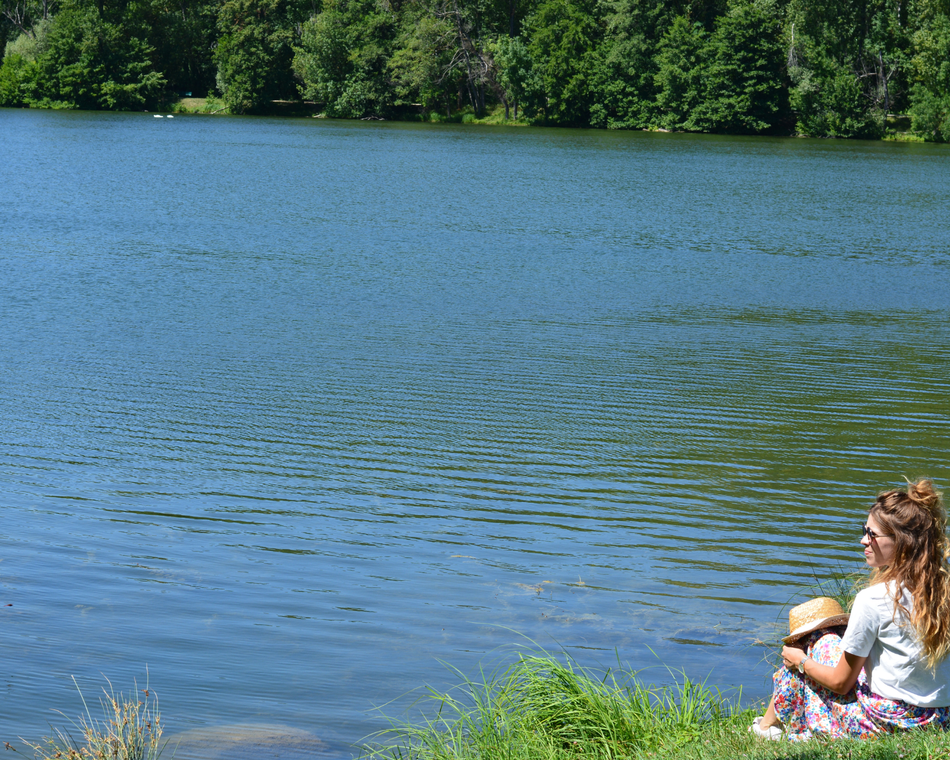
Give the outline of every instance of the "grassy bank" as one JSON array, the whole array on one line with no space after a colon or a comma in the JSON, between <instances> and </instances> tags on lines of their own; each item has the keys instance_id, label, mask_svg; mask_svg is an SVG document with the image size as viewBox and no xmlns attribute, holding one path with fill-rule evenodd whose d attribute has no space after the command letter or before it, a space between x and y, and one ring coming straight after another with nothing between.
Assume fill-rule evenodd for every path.
<instances>
[{"instance_id":1,"label":"grassy bank","mask_svg":"<svg viewBox=\"0 0 950 760\"><path fill-rule=\"evenodd\" d=\"M729 695L683 678L670 687L649 687L635 673L621 669L596 674L548 655L524 656L508 668L474 682L460 675L460 685L447 692L430 692L429 719L392 723L391 729L377 736L362 756L368 760L659 760L718 760L722 758L747 758L751 760L933 760L950 757L950 732L934 731L910 732L869 741L842 740L793 744L786 741L766 742L747 731L758 710L739 707L739 693Z\"/></svg>"},{"instance_id":2,"label":"grassy bank","mask_svg":"<svg viewBox=\"0 0 950 760\"><path fill-rule=\"evenodd\" d=\"M174 113L199 114L209 114L228 113L228 109L220 99L213 97L202 98L192 97L184 97L179 100L168 104L164 110L168 110Z\"/></svg>"},{"instance_id":3,"label":"grassy bank","mask_svg":"<svg viewBox=\"0 0 950 760\"><path fill-rule=\"evenodd\" d=\"M226 115L231 113L224 101L213 96L203 98L193 97L184 97L164 105L160 110L181 114ZM311 116L315 114L315 105L302 101L271 101L270 106L259 115L274 116L290 116L294 117Z\"/></svg>"}]
</instances>

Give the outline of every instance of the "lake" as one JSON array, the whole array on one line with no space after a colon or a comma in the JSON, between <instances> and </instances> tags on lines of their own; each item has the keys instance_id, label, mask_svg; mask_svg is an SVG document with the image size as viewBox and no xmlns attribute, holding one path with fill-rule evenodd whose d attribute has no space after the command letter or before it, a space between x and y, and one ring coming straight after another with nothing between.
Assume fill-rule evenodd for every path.
<instances>
[{"instance_id":1,"label":"lake","mask_svg":"<svg viewBox=\"0 0 950 760\"><path fill-rule=\"evenodd\" d=\"M922 474L950 486L950 147L936 145L282 119L0 110L0 509L0 655L0 740L37 739L82 710L73 675L89 699L110 679L118 691L147 683L159 694L167 734L239 724L279 725L320 737L329 757L352 758L361 739L409 711L427 683L441 688L505 663L533 646L564 653L598 671L620 662L663 684L678 671L755 700L770 692L767 640L787 623L787 611L834 571L860 568L860 525L876 492Z\"/></svg>"}]
</instances>

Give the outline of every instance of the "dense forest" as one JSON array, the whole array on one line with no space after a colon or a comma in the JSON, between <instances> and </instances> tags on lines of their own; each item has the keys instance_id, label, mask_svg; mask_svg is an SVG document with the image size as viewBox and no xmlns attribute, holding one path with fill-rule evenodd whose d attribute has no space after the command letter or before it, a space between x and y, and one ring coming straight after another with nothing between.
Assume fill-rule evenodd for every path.
<instances>
[{"instance_id":1,"label":"dense forest","mask_svg":"<svg viewBox=\"0 0 950 760\"><path fill-rule=\"evenodd\" d=\"M311 100L329 117L446 119L491 112L547 125L875 138L885 135L888 114L908 114L914 133L928 140L950 141L950 0L2 0L0 105L84 109L154 109L187 94L217 97L231 113L259 113L276 100Z\"/></svg>"}]
</instances>

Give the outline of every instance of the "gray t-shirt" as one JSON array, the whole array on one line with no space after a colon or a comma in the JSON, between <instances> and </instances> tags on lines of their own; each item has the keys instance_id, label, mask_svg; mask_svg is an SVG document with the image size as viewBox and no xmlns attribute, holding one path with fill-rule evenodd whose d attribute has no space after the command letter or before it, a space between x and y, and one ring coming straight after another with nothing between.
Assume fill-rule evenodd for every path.
<instances>
[{"instance_id":1,"label":"gray t-shirt","mask_svg":"<svg viewBox=\"0 0 950 760\"><path fill-rule=\"evenodd\" d=\"M876 584L858 593L852 609L848 626L842 642L843 650L860 657L867 657L865 668L871 691L886 698L900 700L919 707L940 707L950 705L950 658L945 658L932 672L928 667L911 622L899 615L895 621L893 600L889 592L893 584ZM913 610L913 600L905 589L900 600L909 611Z\"/></svg>"}]
</instances>

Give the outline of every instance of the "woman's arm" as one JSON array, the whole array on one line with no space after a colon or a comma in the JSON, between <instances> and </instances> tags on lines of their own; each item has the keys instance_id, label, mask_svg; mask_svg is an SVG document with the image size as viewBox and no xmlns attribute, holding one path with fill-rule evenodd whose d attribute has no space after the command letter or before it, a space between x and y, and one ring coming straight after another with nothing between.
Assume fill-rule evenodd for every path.
<instances>
[{"instance_id":1,"label":"woman's arm","mask_svg":"<svg viewBox=\"0 0 950 760\"><path fill-rule=\"evenodd\" d=\"M845 694L853 688L867 657L859 657L845 651L836 666L823 665L810 658L805 662L804 673L812 680L838 694ZM805 659L806 655L804 651L796 647L784 646L782 652L782 656L786 667L795 668Z\"/></svg>"}]
</instances>

